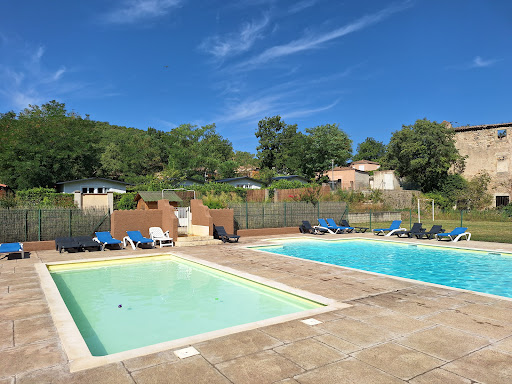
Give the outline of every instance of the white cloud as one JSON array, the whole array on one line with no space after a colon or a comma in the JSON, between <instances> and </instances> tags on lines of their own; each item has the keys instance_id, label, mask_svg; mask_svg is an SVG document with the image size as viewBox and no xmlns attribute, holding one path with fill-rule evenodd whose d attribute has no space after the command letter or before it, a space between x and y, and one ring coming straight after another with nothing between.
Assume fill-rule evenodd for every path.
<instances>
[{"instance_id":1,"label":"white cloud","mask_svg":"<svg viewBox=\"0 0 512 384\"><path fill-rule=\"evenodd\" d=\"M268 26L270 19L268 15L266 15L260 20L243 24L241 30L235 33L232 33L222 37L217 35L208 38L202 42L199 48L204 51L214 56L219 59L221 59L248 51L258 39L263 38L262 31Z\"/></svg>"},{"instance_id":2,"label":"white cloud","mask_svg":"<svg viewBox=\"0 0 512 384\"><path fill-rule=\"evenodd\" d=\"M134 23L145 20L163 16L169 13L171 9L181 6L182 0L124 0L119 8L111 12L104 16L105 21L116 24L125 24Z\"/></svg>"},{"instance_id":3,"label":"white cloud","mask_svg":"<svg viewBox=\"0 0 512 384\"><path fill-rule=\"evenodd\" d=\"M303 10L313 6L319 1L317 0L303 0L298 2L291 6L288 10L289 13L294 14L292 13L297 13Z\"/></svg>"},{"instance_id":4,"label":"white cloud","mask_svg":"<svg viewBox=\"0 0 512 384\"><path fill-rule=\"evenodd\" d=\"M282 114L283 119L284 118L292 118L309 116L321 112L328 110L332 108L338 104L339 100L335 100L335 101L325 106L309 109L299 109L292 111L287 112Z\"/></svg>"},{"instance_id":5,"label":"white cloud","mask_svg":"<svg viewBox=\"0 0 512 384\"><path fill-rule=\"evenodd\" d=\"M269 48L260 54L250 59L235 66L235 69L249 69L276 59L304 51L315 49L321 46L322 44L368 27L381 21L395 13L399 12L413 5L409 0L398 5L393 5L373 14L363 16L353 22L326 33L320 34L316 34L309 32L309 34L301 38L282 45L279 45Z\"/></svg>"},{"instance_id":6,"label":"white cloud","mask_svg":"<svg viewBox=\"0 0 512 384\"><path fill-rule=\"evenodd\" d=\"M469 66L473 68L478 68L487 67L491 66L497 62L497 60L493 59L485 60L480 57L481 56L476 56L473 60L472 64Z\"/></svg>"}]
</instances>

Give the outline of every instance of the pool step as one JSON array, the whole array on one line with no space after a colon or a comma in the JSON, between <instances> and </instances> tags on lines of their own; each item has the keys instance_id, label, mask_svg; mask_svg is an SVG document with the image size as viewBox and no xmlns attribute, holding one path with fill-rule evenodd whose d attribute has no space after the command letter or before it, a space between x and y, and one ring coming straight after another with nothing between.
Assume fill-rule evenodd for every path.
<instances>
[{"instance_id":1,"label":"pool step","mask_svg":"<svg viewBox=\"0 0 512 384\"><path fill-rule=\"evenodd\" d=\"M176 247L181 247L194 246L205 245L222 244L222 240L217 240L210 236L187 236L185 237L179 236L175 244Z\"/></svg>"}]
</instances>

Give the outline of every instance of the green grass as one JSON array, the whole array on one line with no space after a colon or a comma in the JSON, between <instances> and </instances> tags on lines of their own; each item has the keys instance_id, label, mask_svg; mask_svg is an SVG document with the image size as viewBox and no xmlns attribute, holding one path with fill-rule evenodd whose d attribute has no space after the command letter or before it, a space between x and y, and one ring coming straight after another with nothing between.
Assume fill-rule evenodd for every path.
<instances>
[{"instance_id":1,"label":"green grass","mask_svg":"<svg viewBox=\"0 0 512 384\"><path fill-rule=\"evenodd\" d=\"M463 220L462 226L468 228L468 232L472 233L471 240L480 241L504 243L512 243L512 221L497 222L489 221ZM448 232L461 225L460 219L458 220L435 220L435 224L440 225ZM391 222L372 222L371 228L388 228ZM430 220L422 220L423 227L429 230L433 224L431 217ZM409 216L407 219L402 221L402 227L409 229L410 225ZM353 223L354 226L359 226L370 227L369 223ZM416 222L414 217L412 223Z\"/></svg>"}]
</instances>

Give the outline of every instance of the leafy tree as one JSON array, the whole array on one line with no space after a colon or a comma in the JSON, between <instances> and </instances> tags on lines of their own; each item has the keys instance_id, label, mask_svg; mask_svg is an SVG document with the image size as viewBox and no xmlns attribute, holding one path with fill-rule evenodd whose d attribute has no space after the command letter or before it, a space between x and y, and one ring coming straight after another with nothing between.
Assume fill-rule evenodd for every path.
<instances>
[{"instance_id":1,"label":"leafy tree","mask_svg":"<svg viewBox=\"0 0 512 384\"><path fill-rule=\"evenodd\" d=\"M331 168L332 159L336 165L344 165L351 157L351 148L352 142L344 131L341 130L337 124L327 124L311 128L306 129L307 135L304 142L302 152L302 173L307 177L311 178L324 171Z\"/></svg>"},{"instance_id":2,"label":"leafy tree","mask_svg":"<svg viewBox=\"0 0 512 384\"><path fill-rule=\"evenodd\" d=\"M248 167L255 167L259 166L259 162L255 155L249 152L243 151L235 151L233 159L239 166Z\"/></svg>"},{"instance_id":3,"label":"leafy tree","mask_svg":"<svg viewBox=\"0 0 512 384\"><path fill-rule=\"evenodd\" d=\"M358 144L357 149L357 153L352 159L353 161L366 160L373 161L377 161L384 156L386 148L384 143L376 140L372 137L367 137L364 142Z\"/></svg>"},{"instance_id":4,"label":"leafy tree","mask_svg":"<svg viewBox=\"0 0 512 384\"><path fill-rule=\"evenodd\" d=\"M489 174L485 172L481 172L470 180L467 184L467 188L461 192L458 198L457 208L462 209L475 209L479 210L484 209L490 206L492 202L492 195L488 192L488 188L491 178Z\"/></svg>"},{"instance_id":5,"label":"leafy tree","mask_svg":"<svg viewBox=\"0 0 512 384\"><path fill-rule=\"evenodd\" d=\"M423 119L416 121L415 125L403 126L401 130L393 133L383 161L386 166L396 171L400 177L405 177L407 181L419 184L423 192L439 190L447 176L449 168L463 161L455 146L454 137L455 131L441 124Z\"/></svg>"},{"instance_id":6,"label":"leafy tree","mask_svg":"<svg viewBox=\"0 0 512 384\"><path fill-rule=\"evenodd\" d=\"M229 178L236 177L237 175L237 170L239 166L239 165L236 161L232 160L228 160L219 164L218 171L220 178L224 179L225 178Z\"/></svg>"},{"instance_id":7,"label":"leafy tree","mask_svg":"<svg viewBox=\"0 0 512 384\"><path fill-rule=\"evenodd\" d=\"M280 116L275 116L273 117L267 117L258 122L258 129L256 132L256 136L259 140L259 146L257 147L258 157L260 160L262 168L274 169L277 165L282 146L280 139L280 135L286 127L286 123L282 121Z\"/></svg>"}]
</instances>

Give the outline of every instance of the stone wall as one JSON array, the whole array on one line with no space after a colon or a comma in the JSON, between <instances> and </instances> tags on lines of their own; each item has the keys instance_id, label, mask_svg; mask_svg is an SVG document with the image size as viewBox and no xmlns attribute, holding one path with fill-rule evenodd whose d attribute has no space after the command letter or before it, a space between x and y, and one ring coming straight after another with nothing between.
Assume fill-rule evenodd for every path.
<instances>
[{"instance_id":1,"label":"stone wall","mask_svg":"<svg viewBox=\"0 0 512 384\"><path fill-rule=\"evenodd\" d=\"M294 189L274 189L274 202L291 201L295 200L289 196L294 196L298 197L302 194L307 190L311 190L311 188L298 188ZM320 191L320 196L325 196L331 194L331 190L328 184L322 184Z\"/></svg>"},{"instance_id":2,"label":"stone wall","mask_svg":"<svg viewBox=\"0 0 512 384\"><path fill-rule=\"evenodd\" d=\"M415 207L415 197L419 196L421 193L420 191L410 190L382 190L382 198L385 205L393 209L409 209Z\"/></svg>"},{"instance_id":3,"label":"stone wall","mask_svg":"<svg viewBox=\"0 0 512 384\"><path fill-rule=\"evenodd\" d=\"M467 127L460 127L454 128L456 147L462 156L466 156L465 167L463 174L465 178L470 179L483 171L487 172L491 177L491 182L489 186L489 192L494 196L511 196L512 192L512 123L502 124ZM503 133L504 130L507 134L499 136L499 132Z\"/></svg>"}]
</instances>

